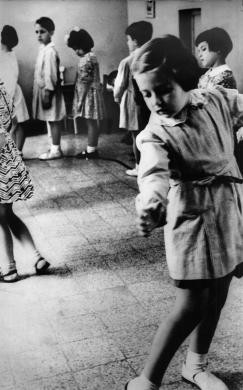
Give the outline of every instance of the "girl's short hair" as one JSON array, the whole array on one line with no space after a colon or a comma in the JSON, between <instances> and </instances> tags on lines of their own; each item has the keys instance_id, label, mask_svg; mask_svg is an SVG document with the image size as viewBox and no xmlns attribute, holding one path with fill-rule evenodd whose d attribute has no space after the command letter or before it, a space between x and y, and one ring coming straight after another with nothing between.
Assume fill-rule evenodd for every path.
<instances>
[{"instance_id":1,"label":"girl's short hair","mask_svg":"<svg viewBox=\"0 0 243 390\"><path fill-rule=\"evenodd\" d=\"M146 21L138 21L129 25L125 31L125 34L131 36L132 40L136 40L138 45L140 46L151 39L152 37L153 31L153 27L151 23Z\"/></svg>"},{"instance_id":2,"label":"girl's short hair","mask_svg":"<svg viewBox=\"0 0 243 390\"><path fill-rule=\"evenodd\" d=\"M51 32L55 31L55 25L53 21L53 20L48 17L42 17L38 19L35 22L35 24L38 24L49 32Z\"/></svg>"},{"instance_id":3,"label":"girl's short hair","mask_svg":"<svg viewBox=\"0 0 243 390\"><path fill-rule=\"evenodd\" d=\"M195 45L197 46L201 43L203 42L207 42L210 50L215 52L220 51L224 58L229 54L233 47L233 44L231 39L228 33L223 29L218 27L216 27L206 30L198 35L195 41Z\"/></svg>"},{"instance_id":4,"label":"girl's short hair","mask_svg":"<svg viewBox=\"0 0 243 390\"><path fill-rule=\"evenodd\" d=\"M184 45L180 39L172 35L166 35L160 38L156 38L146 43L137 51L132 64L132 71L134 74L138 74L156 70L161 74L165 75L178 83L184 91L188 91L197 87L198 81L201 74L200 68L196 59Z\"/></svg>"},{"instance_id":5,"label":"girl's short hair","mask_svg":"<svg viewBox=\"0 0 243 390\"><path fill-rule=\"evenodd\" d=\"M81 49L86 53L90 52L94 45L94 42L92 38L89 33L86 30L82 29L78 30L80 31L73 30L71 31L67 40L67 45L71 48L75 50L76 49Z\"/></svg>"},{"instance_id":6,"label":"girl's short hair","mask_svg":"<svg viewBox=\"0 0 243 390\"><path fill-rule=\"evenodd\" d=\"M9 50L10 50L18 44L18 37L15 28L9 25L4 25L4 26L1 32L1 43L7 46Z\"/></svg>"}]
</instances>

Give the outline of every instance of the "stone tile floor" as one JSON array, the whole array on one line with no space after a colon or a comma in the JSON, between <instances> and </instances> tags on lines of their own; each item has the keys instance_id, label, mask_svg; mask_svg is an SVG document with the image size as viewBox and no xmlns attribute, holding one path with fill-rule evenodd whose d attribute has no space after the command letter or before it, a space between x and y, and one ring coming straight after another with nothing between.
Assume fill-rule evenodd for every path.
<instances>
[{"instance_id":1,"label":"stone tile floor","mask_svg":"<svg viewBox=\"0 0 243 390\"><path fill-rule=\"evenodd\" d=\"M16 244L15 254L22 280L12 286L0 282L0 390L122 390L126 381L140 372L149 350L150 344L159 322L170 310L174 299L174 290L170 284L166 269L162 230L158 230L148 239L138 237L135 224L134 198L137 192L136 179L127 177L121 164L107 160L82 161L69 157L56 161L42 162L34 158L46 148L47 135L27 138L24 152L36 189L35 196L27 202L16 203L15 209L30 228L40 250L52 264L49 274L39 277L35 275L30 255ZM213 343L210 355L211 368L223 378L231 390L243 390L243 282L235 279L232 285L229 298ZM101 155L110 158L117 158L131 166L131 147L118 142L123 134L102 134L100 145ZM180 369L187 346L185 342L173 359L166 375L162 389L169 390L190 390L191 386L180 381ZM85 144L85 136L66 134L63 138L63 147L65 154L70 156L80 151Z\"/></svg>"}]
</instances>

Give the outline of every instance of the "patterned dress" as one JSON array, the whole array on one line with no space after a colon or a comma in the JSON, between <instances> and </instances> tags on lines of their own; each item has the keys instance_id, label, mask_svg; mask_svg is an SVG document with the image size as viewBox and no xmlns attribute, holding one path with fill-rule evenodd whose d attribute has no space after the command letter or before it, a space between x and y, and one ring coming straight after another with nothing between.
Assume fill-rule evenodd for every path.
<instances>
[{"instance_id":1,"label":"patterned dress","mask_svg":"<svg viewBox=\"0 0 243 390\"><path fill-rule=\"evenodd\" d=\"M236 89L236 81L231 70L228 65L224 64L215 68L211 68L204 74L200 77L199 81L198 88L212 88L218 85L220 85L225 88Z\"/></svg>"},{"instance_id":2,"label":"patterned dress","mask_svg":"<svg viewBox=\"0 0 243 390\"><path fill-rule=\"evenodd\" d=\"M75 86L73 104L73 113L74 117L82 117L88 119L100 120L104 119L105 113L105 109L100 80L99 65L96 57L93 52L89 52L84 55L80 59L78 66L78 71L77 78Z\"/></svg>"},{"instance_id":3,"label":"patterned dress","mask_svg":"<svg viewBox=\"0 0 243 390\"><path fill-rule=\"evenodd\" d=\"M33 195L33 187L27 170L22 160L21 156L8 132L11 127L11 118L12 112L9 98L1 80L0 83L0 138L4 138L6 144L0 150L0 203L12 203L18 200L25 200L29 198Z\"/></svg>"}]
</instances>

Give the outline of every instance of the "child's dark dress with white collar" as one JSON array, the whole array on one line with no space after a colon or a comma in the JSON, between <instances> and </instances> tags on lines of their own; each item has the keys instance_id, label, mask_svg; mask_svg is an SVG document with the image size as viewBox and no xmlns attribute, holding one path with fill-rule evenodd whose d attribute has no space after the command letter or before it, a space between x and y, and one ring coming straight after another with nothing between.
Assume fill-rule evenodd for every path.
<instances>
[{"instance_id":1,"label":"child's dark dress with white collar","mask_svg":"<svg viewBox=\"0 0 243 390\"><path fill-rule=\"evenodd\" d=\"M164 229L167 261L170 275L173 279L182 280L214 279L223 277L235 271L242 262L243 246L243 181L234 156L234 145L233 124L237 117L242 123L243 113L243 95L238 94L237 90L229 90L219 87L213 90L194 90L190 92L190 101L177 116L170 118L153 114L146 128L138 137L137 143L141 153L141 157L138 180L140 192L138 200L143 210L154 209L158 204L167 211L167 223Z\"/></svg>"}]
</instances>

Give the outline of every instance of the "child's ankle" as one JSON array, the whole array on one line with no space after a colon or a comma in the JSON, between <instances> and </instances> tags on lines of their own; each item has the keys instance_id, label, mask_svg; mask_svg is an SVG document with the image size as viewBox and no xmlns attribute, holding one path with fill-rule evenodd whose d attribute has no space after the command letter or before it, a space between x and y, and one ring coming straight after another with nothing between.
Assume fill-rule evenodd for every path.
<instances>
[{"instance_id":1,"label":"child's ankle","mask_svg":"<svg viewBox=\"0 0 243 390\"><path fill-rule=\"evenodd\" d=\"M199 354L188 350L188 351L185 364L187 368L193 371L197 372L203 370L207 367L207 354Z\"/></svg>"}]
</instances>

